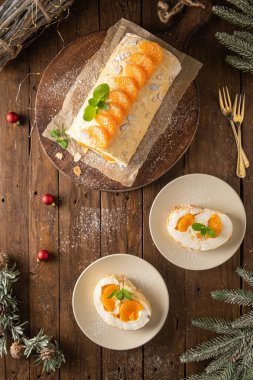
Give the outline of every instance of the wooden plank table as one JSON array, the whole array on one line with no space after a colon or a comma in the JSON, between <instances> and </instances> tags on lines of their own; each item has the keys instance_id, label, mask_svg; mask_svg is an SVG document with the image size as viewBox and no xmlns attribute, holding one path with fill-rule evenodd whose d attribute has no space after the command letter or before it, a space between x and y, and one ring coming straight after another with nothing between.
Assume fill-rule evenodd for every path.
<instances>
[{"instance_id":1,"label":"wooden plank table","mask_svg":"<svg viewBox=\"0 0 253 380\"><path fill-rule=\"evenodd\" d=\"M87 191L71 182L57 171L48 160L40 147L36 130L29 136L34 121L34 103L40 75L50 61L64 45L55 27L50 28L28 48L0 74L0 146L0 250L8 252L17 263L22 273L19 283L15 290L18 298L22 301L20 306L22 318L30 321L28 330L31 335L36 333L42 326L47 334L54 334L60 342L68 362L56 373L42 376L40 368L34 367L26 360L15 361L9 355L0 361L0 379L35 380L41 378L67 380L102 379L119 380L180 379L203 367L203 364L181 365L178 357L183 351L210 336L207 332L190 327L191 317L207 315L233 317L239 314L239 308L225 305L212 300L209 293L214 289L240 286L240 281L234 272L237 265L251 266L253 236L250 232L253 227L252 211L253 203L252 188L253 182L252 169L248 170L247 177L241 182L235 175L236 151L231 131L217 108L217 88L226 84L234 92L242 90L246 92L247 103L253 105L253 79L249 75L241 74L224 63L224 50L214 38L214 32L230 30L227 24L213 16L210 22L191 38L188 44L189 54L203 62L204 66L197 80L201 105L200 123L196 138L188 152L169 173L153 184L139 190L122 193ZM240 250L225 264L212 270L201 272L186 271L170 264L159 253L152 242L148 225L149 211L154 198L163 186L176 177L193 172L208 173L224 179L240 194L246 207L248 222L246 238ZM100 348L87 339L80 331L73 317L71 303L73 287L78 276L84 268L99 257L118 252L125 252L143 257L157 267L165 279L170 295L170 309L168 318L162 330L151 342L140 348L125 352L118 352ZM165 30L156 15L156 0L131 0L127 1L101 0L75 0L69 18L60 24L59 29L65 45L78 36L109 27L123 16L152 31ZM244 144L250 160L253 164L252 115L247 111L243 133ZM14 111L26 115L26 122L22 128L10 127L6 122L7 111ZM42 206L41 195L46 192L61 196L62 204L58 209ZM43 265L36 263L36 252L43 247L54 254L54 259ZM29 74L21 88L18 106L15 102L19 83Z\"/></svg>"}]
</instances>

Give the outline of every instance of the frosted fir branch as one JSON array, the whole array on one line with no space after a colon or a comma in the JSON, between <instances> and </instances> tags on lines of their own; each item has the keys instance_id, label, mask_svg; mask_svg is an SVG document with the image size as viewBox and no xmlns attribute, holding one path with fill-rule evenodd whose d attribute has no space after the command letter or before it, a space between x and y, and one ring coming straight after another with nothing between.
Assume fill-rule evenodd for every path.
<instances>
[{"instance_id":1,"label":"frosted fir branch","mask_svg":"<svg viewBox=\"0 0 253 380\"><path fill-rule=\"evenodd\" d=\"M230 3L235 6L242 11L247 14L251 14L253 18L253 4L246 0L226 0Z\"/></svg>"},{"instance_id":2,"label":"frosted fir branch","mask_svg":"<svg viewBox=\"0 0 253 380\"><path fill-rule=\"evenodd\" d=\"M253 16L250 16L232 9L227 7L221 6L213 6L212 10L214 14L231 23L237 26L247 29L252 29L253 27Z\"/></svg>"},{"instance_id":3,"label":"frosted fir branch","mask_svg":"<svg viewBox=\"0 0 253 380\"><path fill-rule=\"evenodd\" d=\"M233 347L232 349L225 353L214 359L209 363L205 369L206 373L211 373L216 372L223 368L224 364L225 363L229 361L234 360L233 358L235 358L238 353L238 349L237 347Z\"/></svg>"},{"instance_id":4,"label":"frosted fir branch","mask_svg":"<svg viewBox=\"0 0 253 380\"><path fill-rule=\"evenodd\" d=\"M237 328L235 329L242 328L253 328L253 311L251 311L251 312L240 317L234 321L232 323L232 328ZM253 330L252 331L253 333Z\"/></svg>"},{"instance_id":5,"label":"frosted fir branch","mask_svg":"<svg viewBox=\"0 0 253 380\"><path fill-rule=\"evenodd\" d=\"M236 56L230 56L230 55L226 57L225 61L229 64L235 68L244 72L246 72L253 73L253 62L250 61Z\"/></svg>"},{"instance_id":6,"label":"frosted fir branch","mask_svg":"<svg viewBox=\"0 0 253 380\"><path fill-rule=\"evenodd\" d=\"M215 374L207 374L206 372L202 372L204 373L197 374L187 377L187 379L185 380L217 380L217 374L213 373Z\"/></svg>"},{"instance_id":7,"label":"frosted fir branch","mask_svg":"<svg viewBox=\"0 0 253 380\"><path fill-rule=\"evenodd\" d=\"M25 346L24 356L28 357L31 355L32 351L40 352L43 348L47 347L51 338L44 334L44 332L42 328L37 335L32 338L25 338L23 339Z\"/></svg>"},{"instance_id":8,"label":"frosted fir branch","mask_svg":"<svg viewBox=\"0 0 253 380\"><path fill-rule=\"evenodd\" d=\"M185 380L231 380L233 375L234 375L236 368L234 363L230 361L230 362L223 363L223 367L216 371L212 373L203 372L203 373L195 375L192 375Z\"/></svg>"},{"instance_id":9,"label":"frosted fir branch","mask_svg":"<svg viewBox=\"0 0 253 380\"><path fill-rule=\"evenodd\" d=\"M7 338L5 334L3 334L0 338L0 356L1 358L5 355L7 354L7 348L6 343L7 345Z\"/></svg>"},{"instance_id":10,"label":"frosted fir branch","mask_svg":"<svg viewBox=\"0 0 253 380\"><path fill-rule=\"evenodd\" d=\"M229 33L221 32L217 32L215 35L219 42L230 50L249 60L253 60L253 44L248 42L243 39L236 37L238 36L227 34Z\"/></svg>"},{"instance_id":11,"label":"frosted fir branch","mask_svg":"<svg viewBox=\"0 0 253 380\"><path fill-rule=\"evenodd\" d=\"M233 337L225 335L225 336L215 338L204 342L198 345L194 348L189 349L186 353L182 354L180 358L181 363L185 363L195 361L200 361L208 359L215 357L228 351L238 344L242 338L242 335Z\"/></svg>"},{"instance_id":12,"label":"frosted fir branch","mask_svg":"<svg viewBox=\"0 0 253 380\"><path fill-rule=\"evenodd\" d=\"M248 290L240 289L236 290L232 290L222 289L224 290L219 290L211 292L211 294L214 299L228 303L234 304L242 306L249 306L253 305L253 292Z\"/></svg>"},{"instance_id":13,"label":"frosted fir branch","mask_svg":"<svg viewBox=\"0 0 253 380\"><path fill-rule=\"evenodd\" d=\"M232 321L227 320L220 318L204 317L202 318L197 318L192 320L192 324L193 326L218 333L231 334L233 335L235 333L232 329Z\"/></svg>"},{"instance_id":14,"label":"frosted fir branch","mask_svg":"<svg viewBox=\"0 0 253 380\"><path fill-rule=\"evenodd\" d=\"M234 31L233 34L239 38L244 40L250 43L253 43L253 34L249 32L245 31Z\"/></svg>"},{"instance_id":15,"label":"frosted fir branch","mask_svg":"<svg viewBox=\"0 0 253 380\"><path fill-rule=\"evenodd\" d=\"M239 274L240 277L250 285L253 286L253 272L240 267L239 266L236 270L236 273ZM252 41L253 39L253 34L252 36Z\"/></svg>"}]
</instances>

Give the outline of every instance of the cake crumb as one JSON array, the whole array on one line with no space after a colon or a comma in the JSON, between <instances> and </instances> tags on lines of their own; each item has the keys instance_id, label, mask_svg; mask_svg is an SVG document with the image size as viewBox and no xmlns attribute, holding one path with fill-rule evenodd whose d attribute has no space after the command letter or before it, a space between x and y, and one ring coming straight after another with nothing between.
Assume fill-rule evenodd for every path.
<instances>
[{"instance_id":1,"label":"cake crumb","mask_svg":"<svg viewBox=\"0 0 253 380\"><path fill-rule=\"evenodd\" d=\"M82 157L80 153L78 152L75 153L73 158L74 162L78 162L81 158Z\"/></svg>"},{"instance_id":2,"label":"cake crumb","mask_svg":"<svg viewBox=\"0 0 253 380\"><path fill-rule=\"evenodd\" d=\"M77 174L78 178L81 174L81 170L79 166L75 166L73 169L73 170L76 176Z\"/></svg>"},{"instance_id":3,"label":"cake crumb","mask_svg":"<svg viewBox=\"0 0 253 380\"><path fill-rule=\"evenodd\" d=\"M64 155L60 152L57 152L55 155L56 158L60 160L62 160L63 156Z\"/></svg>"}]
</instances>

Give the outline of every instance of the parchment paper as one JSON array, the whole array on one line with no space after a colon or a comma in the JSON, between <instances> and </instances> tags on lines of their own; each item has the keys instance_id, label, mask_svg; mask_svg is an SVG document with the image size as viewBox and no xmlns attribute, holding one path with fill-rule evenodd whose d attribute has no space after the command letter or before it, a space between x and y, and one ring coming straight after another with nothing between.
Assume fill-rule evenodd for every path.
<instances>
[{"instance_id":1,"label":"parchment paper","mask_svg":"<svg viewBox=\"0 0 253 380\"><path fill-rule=\"evenodd\" d=\"M86 164L97 169L110 178L128 187L132 185L136 178L138 171L145 161L150 151L160 135L164 132L166 128L176 128L170 124L172 115L184 93L195 78L202 65L201 63L176 49L139 26L125 19L122 19L109 29L104 42L101 47L87 62L68 93L64 101L61 111L54 117L45 130L43 135L53 140L50 136L50 130L57 128L69 129L74 119L92 87L94 86L101 70L104 67L112 52L126 33L133 33L150 40L158 43L177 57L181 64L182 68L163 100L161 105L154 117L147 132L139 146L135 154L126 168L117 165L109 163L99 155L89 150L85 155L83 149L74 140L70 139L67 150L73 155L78 151L82 154L81 160Z\"/></svg>"}]
</instances>

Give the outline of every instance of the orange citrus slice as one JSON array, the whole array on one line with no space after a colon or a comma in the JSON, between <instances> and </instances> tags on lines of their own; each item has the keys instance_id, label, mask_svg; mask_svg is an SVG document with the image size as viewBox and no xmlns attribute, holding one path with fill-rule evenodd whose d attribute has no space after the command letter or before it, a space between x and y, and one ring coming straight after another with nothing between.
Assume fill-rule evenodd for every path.
<instances>
[{"instance_id":1,"label":"orange citrus slice","mask_svg":"<svg viewBox=\"0 0 253 380\"><path fill-rule=\"evenodd\" d=\"M178 220L176 229L180 231L180 232L184 232L187 231L188 227L190 226L194 223L195 219L194 215L190 214L186 214L183 216Z\"/></svg>"},{"instance_id":2,"label":"orange citrus slice","mask_svg":"<svg viewBox=\"0 0 253 380\"><path fill-rule=\"evenodd\" d=\"M129 97L126 92L117 90L115 90L110 92L109 99L113 102L119 105L123 108L124 112L127 112L129 109L131 105L131 101Z\"/></svg>"},{"instance_id":3,"label":"orange citrus slice","mask_svg":"<svg viewBox=\"0 0 253 380\"><path fill-rule=\"evenodd\" d=\"M124 76L117 78L117 83L120 89L127 93L127 94L133 102L137 97L138 93L138 89L136 85L136 82L131 78Z\"/></svg>"},{"instance_id":4,"label":"orange citrus slice","mask_svg":"<svg viewBox=\"0 0 253 380\"><path fill-rule=\"evenodd\" d=\"M106 112L100 113L100 112L96 115L95 119L98 123L99 124L108 131L110 135L113 135L115 132L117 128L117 124L114 118L108 114L104 113Z\"/></svg>"},{"instance_id":5,"label":"orange citrus slice","mask_svg":"<svg viewBox=\"0 0 253 380\"><path fill-rule=\"evenodd\" d=\"M135 300L127 300L125 301L120 303L119 310L119 314L120 320L124 321L125 322L138 319L139 313L143 308L142 304L139 301Z\"/></svg>"},{"instance_id":6,"label":"orange citrus slice","mask_svg":"<svg viewBox=\"0 0 253 380\"><path fill-rule=\"evenodd\" d=\"M150 57L157 65L160 64L164 56L164 52L163 48L158 45L157 43L149 41L141 41L139 45L140 52Z\"/></svg>"},{"instance_id":7,"label":"orange citrus slice","mask_svg":"<svg viewBox=\"0 0 253 380\"><path fill-rule=\"evenodd\" d=\"M103 112L107 114L108 114L113 117L118 124L119 124L123 121L124 117L124 110L119 104L112 102L108 105L110 105L110 108L106 111Z\"/></svg>"},{"instance_id":8,"label":"orange citrus slice","mask_svg":"<svg viewBox=\"0 0 253 380\"><path fill-rule=\"evenodd\" d=\"M208 226L214 230L216 236L219 236L221 232L222 228L222 223L218 215L217 214L213 214L210 218L208 222Z\"/></svg>"},{"instance_id":9,"label":"orange citrus slice","mask_svg":"<svg viewBox=\"0 0 253 380\"><path fill-rule=\"evenodd\" d=\"M128 64L125 69L126 71L127 76L133 79L137 84L139 88L142 88L145 84L148 78L147 79L147 75L144 69L138 65L134 64Z\"/></svg>"},{"instance_id":10,"label":"orange citrus slice","mask_svg":"<svg viewBox=\"0 0 253 380\"><path fill-rule=\"evenodd\" d=\"M144 69L147 76L149 78L151 77L156 68L154 63L150 57L146 55L139 53L135 53L130 56L130 61Z\"/></svg>"},{"instance_id":11,"label":"orange citrus slice","mask_svg":"<svg viewBox=\"0 0 253 380\"><path fill-rule=\"evenodd\" d=\"M111 284L102 287L102 293L101 300L104 307L106 311L112 312L115 308L115 305L116 301L114 297L110 298L108 298L114 291L119 290L119 286L115 284Z\"/></svg>"},{"instance_id":12,"label":"orange citrus slice","mask_svg":"<svg viewBox=\"0 0 253 380\"><path fill-rule=\"evenodd\" d=\"M99 126L92 126L88 128L87 131L89 134L95 141L98 148L103 148L107 147L109 142L110 138L109 132L105 129Z\"/></svg>"}]
</instances>

